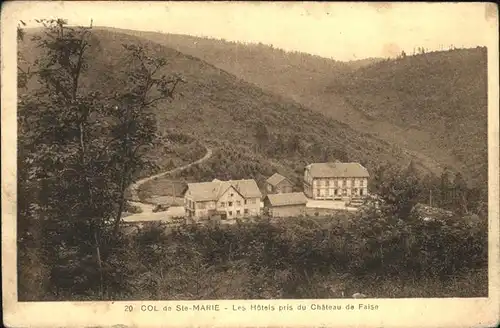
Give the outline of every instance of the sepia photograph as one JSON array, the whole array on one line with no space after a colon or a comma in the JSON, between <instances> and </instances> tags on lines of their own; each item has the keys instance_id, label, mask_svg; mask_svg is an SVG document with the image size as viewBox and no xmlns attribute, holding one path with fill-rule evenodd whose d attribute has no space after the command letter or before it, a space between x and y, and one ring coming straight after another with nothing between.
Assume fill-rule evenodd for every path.
<instances>
[{"instance_id":1,"label":"sepia photograph","mask_svg":"<svg viewBox=\"0 0 500 328\"><path fill-rule=\"evenodd\" d=\"M232 316L232 326L253 324L248 314L284 317L290 313L289 321L265 321L296 327L301 310L330 327L336 324L331 312L347 316L346 325L363 325L362 317L372 320L388 301L395 316L398 302L484 300L484 323L498 323L498 164L498 7L492 3L468 3L162 2L59 2L8 3L2 10L2 258L2 267L13 273L3 277L4 295L17 304L44 306L45 311L64 303L115 306L122 316L158 312L170 317L188 312L190 325L201 325L194 316ZM130 326L150 326L143 321L128 321ZM433 305L435 314L452 312ZM70 321L59 321L59 325L74 326ZM244 313L247 322L236 321Z\"/></svg>"}]
</instances>

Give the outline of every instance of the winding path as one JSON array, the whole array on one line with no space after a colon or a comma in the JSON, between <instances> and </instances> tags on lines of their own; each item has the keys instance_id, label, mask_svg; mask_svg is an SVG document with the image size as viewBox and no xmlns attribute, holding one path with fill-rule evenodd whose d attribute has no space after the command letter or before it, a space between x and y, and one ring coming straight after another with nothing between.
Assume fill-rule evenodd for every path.
<instances>
[{"instance_id":1,"label":"winding path","mask_svg":"<svg viewBox=\"0 0 500 328\"><path fill-rule=\"evenodd\" d=\"M154 205L147 203L141 202L138 195L138 191L141 185L145 183L167 175L173 174L179 172L188 168L194 165L202 163L209 159L212 155L212 149L205 146L206 150L206 154L201 158L195 161L180 167L175 168L168 171L159 173L139 180L132 184L129 188L131 195L127 200L131 205L140 207L142 211L141 213L132 214L124 218L126 222L127 221L141 221L158 220L157 216L164 216L169 213L164 212L152 213ZM172 210L179 213L173 213L170 215L180 215L180 209L176 209L172 206ZM145 216L151 216L151 215L155 217L148 218Z\"/></svg>"}]
</instances>

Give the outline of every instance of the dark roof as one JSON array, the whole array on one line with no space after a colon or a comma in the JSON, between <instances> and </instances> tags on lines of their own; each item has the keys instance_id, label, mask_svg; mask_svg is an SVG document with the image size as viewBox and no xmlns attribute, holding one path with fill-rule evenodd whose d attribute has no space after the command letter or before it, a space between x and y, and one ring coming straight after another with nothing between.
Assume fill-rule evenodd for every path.
<instances>
[{"instance_id":1,"label":"dark roof","mask_svg":"<svg viewBox=\"0 0 500 328\"><path fill-rule=\"evenodd\" d=\"M277 206L298 205L304 205L307 203L307 199L303 192L296 192L292 193L270 194L266 196L272 206Z\"/></svg>"},{"instance_id":2,"label":"dark roof","mask_svg":"<svg viewBox=\"0 0 500 328\"><path fill-rule=\"evenodd\" d=\"M274 173L273 175L266 180L266 182L274 186L276 186L284 180L288 180L287 178L283 176L278 173Z\"/></svg>"},{"instance_id":3,"label":"dark roof","mask_svg":"<svg viewBox=\"0 0 500 328\"><path fill-rule=\"evenodd\" d=\"M359 163L314 163L309 165L305 168L309 168L310 174L313 178L320 178L341 177L345 178L360 177L369 177L368 170Z\"/></svg>"},{"instance_id":4,"label":"dark roof","mask_svg":"<svg viewBox=\"0 0 500 328\"><path fill-rule=\"evenodd\" d=\"M190 191L194 201L207 201L218 200L228 189L232 187L245 198L261 197L262 195L255 181L251 179L222 181L216 179L211 182L191 183L188 184L188 190Z\"/></svg>"}]
</instances>

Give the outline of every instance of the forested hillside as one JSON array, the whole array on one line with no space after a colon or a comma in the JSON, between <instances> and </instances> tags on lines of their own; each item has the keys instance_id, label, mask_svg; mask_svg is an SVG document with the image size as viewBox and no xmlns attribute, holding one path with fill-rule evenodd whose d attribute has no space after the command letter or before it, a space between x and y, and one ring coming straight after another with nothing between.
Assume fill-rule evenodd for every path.
<instances>
[{"instance_id":1,"label":"forested hillside","mask_svg":"<svg viewBox=\"0 0 500 328\"><path fill-rule=\"evenodd\" d=\"M372 59L350 62L342 62L301 53L287 52L260 44L245 44L190 36L126 30L119 31L149 39L206 61L264 89L293 100L310 109L349 125L352 129L368 133L403 149L419 163L439 175L446 167L462 172L471 185L485 184L486 172L486 49L454 50L424 54L391 60Z\"/></svg>"},{"instance_id":2,"label":"forested hillside","mask_svg":"<svg viewBox=\"0 0 500 328\"><path fill-rule=\"evenodd\" d=\"M238 77L278 94L286 96L294 100L298 100L301 93L300 91L312 90L323 87L328 82L332 75L345 74L354 68L366 65L378 59L357 61L350 64L301 52L290 52L259 43L244 43L182 35L115 29L110 29L147 39L177 50L183 53L203 60Z\"/></svg>"},{"instance_id":3,"label":"forested hillside","mask_svg":"<svg viewBox=\"0 0 500 328\"><path fill-rule=\"evenodd\" d=\"M416 55L378 63L359 69L348 78L342 79L334 79L325 93L341 96L354 108L371 120L381 120L396 126L402 131L406 131L408 141L412 148L432 157L446 165L461 170L474 182L487 182L487 49L479 47L475 49L462 49Z\"/></svg>"},{"instance_id":4,"label":"forested hillside","mask_svg":"<svg viewBox=\"0 0 500 328\"><path fill-rule=\"evenodd\" d=\"M170 104L159 100L154 108L160 134L172 130L192 136L201 142L212 144L219 155L213 158L231 159L231 165L224 165L220 162L210 164L213 175L229 178L253 177L260 181L275 168L296 174L306 162L337 159L341 160L360 161L372 168L385 161L407 165L411 158L393 146L369 135L355 131L346 125L310 110L291 100L267 92L203 61L147 40L120 33L102 30L94 30L88 57L92 58L88 70L82 77L80 85L87 90L103 90L112 93L124 87L128 77L120 68L126 59L122 50L122 43L130 43L147 46L152 56L165 58L168 63L163 71L157 74L180 74L185 82L178 85L175 98ZM36 53L27 40L20 48L27 56L28 61L33 61ZM239 164L243 161L254 163L250 165Z\"/></svg>"}]
</instances>

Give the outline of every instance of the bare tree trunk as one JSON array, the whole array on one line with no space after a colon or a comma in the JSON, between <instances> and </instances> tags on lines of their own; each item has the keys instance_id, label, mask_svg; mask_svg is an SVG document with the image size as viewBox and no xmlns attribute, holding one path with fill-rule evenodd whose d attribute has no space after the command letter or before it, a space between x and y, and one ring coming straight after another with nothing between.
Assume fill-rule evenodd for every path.
<instances>
[{"instance_id":1,"label":"bare tree trunk","mask_svg":"<svg viewBox=\"0 0 500 328\"><path fill-rule=\"evenodd\" d=\"M102 300L103 296L103 278L102 263L101 259L100 248L98 240L96 231L94 231L94 236L96 251L98 265L100 278L99 291L99 296Z\"/></svg>"},{"instance_id":2,"label":"bare tree trunk","mask_svg":"<svg viewBox=\"0 0 500 328\"><path fill-rule=\"evenodd\" d=\"M129 160L131 151L129 150L128 139L128 134L127 132L123 145L124 150L126 153L127 158L125 158L125 162L123 164L123 170L121 178L120 187L120 193L119 206L117 214L115 220L113 230L113 236L117 235L124 207L125 201L125 192L127 187L127 179L129 167L127 161Z\"/></svg>"},{"instance_id":3,"label":"bare tree trunk","mask_svg":"<svg viewBox=\"0 0 500 328\"><path fill-rule=\"evenodd\" d=\"M117 213L115 218L113 230L113 235L115 236L117 235L121 219L122 214L124 209L125 201L125 191L126 187L125 182L125 177L122 177L121 181L119 205Z\"/></svg>"}]
</instances>

